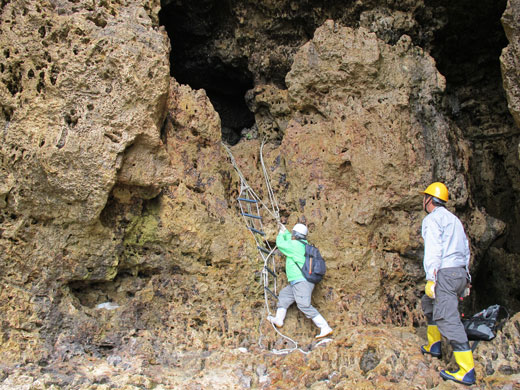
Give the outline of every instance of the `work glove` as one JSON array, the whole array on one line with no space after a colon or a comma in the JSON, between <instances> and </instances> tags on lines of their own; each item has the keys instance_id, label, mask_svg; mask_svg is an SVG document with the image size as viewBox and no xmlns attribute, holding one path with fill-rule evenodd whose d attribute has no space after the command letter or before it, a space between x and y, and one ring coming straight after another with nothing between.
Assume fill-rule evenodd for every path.
<instances>
[{"instance_id":1,"label":"work glove","mask_svg":"<svg viewBox=\"0 0 520 390\"><path fill-rule=\"evenodd\" d=\"M464 290L462 297L464 298L470 295L470 292L472 285L468 283L465 289Z\"/></svg>"},{"instance_id":2,"label":"work glove","mask_svg":"<svg viewBox=\"0 0 520 390\"><path fill-rule=\"evenodd\" d=\"M433 281L427 281L425 288L425 291L426 295L432 299L436 298L435 297L435 287L436 283Z\"/></svg>"}]
</instances>

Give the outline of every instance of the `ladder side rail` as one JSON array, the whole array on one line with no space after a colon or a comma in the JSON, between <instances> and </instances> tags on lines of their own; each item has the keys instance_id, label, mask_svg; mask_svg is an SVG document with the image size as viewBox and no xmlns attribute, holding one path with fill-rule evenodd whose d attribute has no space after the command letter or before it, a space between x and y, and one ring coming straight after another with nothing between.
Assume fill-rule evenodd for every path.
<instances>
[{"instance_id":1,"label":"ladder side rail","mask_svg":"<svg viewBox=\"0 0 520 390\"><path fill-rule=\"evenodd\" d=\"M239 176L241 183L241 195L244 189L256 200L258 201L257 208L260 203L274 219L281 225L279 214L278 206L271 186L270 185L266 169L263 160L262 151L265 141L264 139L261 149L260 154L263 171L269 194L269 198L273 206L273 210L269 209L247 183L247 181L241 172L229 148L223 142L222 145L228 153L234 168ZM286 354L297 350L305 354L309 354L311 351L305 351L301 349L296 341L283 334L277 329L275 325L271 323L271 325L275 331L277 333L283 338L292 343L295 347L279 350L273 349L272 352L276 354ZM262 270L262 274L265 285L269 286L269 274L265 268L270 258L274 269L275 265L273 253L276 251L276 245L271 251L268 256L262 258L264 261L264 267ZM268 292L264 287L264 295L267 311L269 314ZM238 201L241 212L247 227L249 227L248 221L244 213L240 200ZM271 248L267 240L263 240L265 241L266 248ZM255 238L255 242L259 242L254 232L250 230ZM260 216L259 209L256 215ZM262 222L260 217L260 226L262 226ZM262 255L262 251L256 250ZM275 284L277 278L273 278ZM259 345L262 346L259 339Z\"/></svg>"}]
</instances>

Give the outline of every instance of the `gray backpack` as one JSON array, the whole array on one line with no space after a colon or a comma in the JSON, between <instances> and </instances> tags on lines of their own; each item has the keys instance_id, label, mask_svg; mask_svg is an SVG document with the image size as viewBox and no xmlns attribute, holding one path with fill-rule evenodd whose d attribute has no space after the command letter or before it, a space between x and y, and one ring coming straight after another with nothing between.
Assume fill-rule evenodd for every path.
<instances>
[{"instance_id":1,"label":"gray backpack","mask_svg":"<svg viewBox=\"0 0 520 390\"><path fill-rule=\"evenodd\" d=\"M498 316L501 308L503 308L507 315L506 321L509 317L509 314L506 309L498 305L493 305L474 315L470 318L462 321L469 340L483 340L488 341L493 339L496 335L496 331L498 327L497 322Z\"/></svg>"}]
</instances>

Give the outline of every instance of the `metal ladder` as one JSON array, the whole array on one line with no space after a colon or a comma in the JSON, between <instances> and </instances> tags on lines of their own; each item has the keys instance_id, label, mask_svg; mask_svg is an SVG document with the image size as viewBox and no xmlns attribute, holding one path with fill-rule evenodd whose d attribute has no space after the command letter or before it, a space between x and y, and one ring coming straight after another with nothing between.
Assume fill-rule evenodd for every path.
<instances>
[{"instance_id":1,"label":"metal ladder","mask_svg":"<svg viewBox=\"0 0 520 390\"><path fill-rule=\"evenodd\" d=\"M247 184L242 183L240 193L237 199L239 206L241 215L243 216L247 229L251 232L255 240L258 252L263 261L262 278L263 283L265 300L269 315L271 314L269 308L269 297L274 298L275 302L277 301L277 279L274 254L275 256L276 246L272 247L270 243L267 241L263 226L262 219L260 212L259 200L256 195Z\"/></svg>"},{"instance_id":2,"label":"metal ladder","mask_svg":"<svg viewBox=\"0 0 520 390\"><path fill-rule=\"evenodd\" d=\"M230 150L223 142L222 145L228 154L232 164L240 179L240 191L237 201L247 229L253 234L258 252L264 263L262 270L262 278L264 289L264 296L267 315L271 315L270 304L270 299L275 302L274 308L278 302L277 289L277 279L274 254L277 248L267 241L262 222L262 217L260 212L261 208L268 213L280 224L279 212L277 203L272 188L270 184L268 174L263 159L263 148L265 144L265 139L260 147L260 157L269 197L273 210L270 210L262 201L248 184L246 179L240 170ZM275 325L270 323L275 332L283 338L294 345L294 347L277 350L272 348L271 352L277 354L283 354L290 353L297 350L304 354L310 353L301 349L296 341L285 335L280 332ZM260 335L259 345L263 347L260 341L262 337Z\"/></svg>"}]
</instances>

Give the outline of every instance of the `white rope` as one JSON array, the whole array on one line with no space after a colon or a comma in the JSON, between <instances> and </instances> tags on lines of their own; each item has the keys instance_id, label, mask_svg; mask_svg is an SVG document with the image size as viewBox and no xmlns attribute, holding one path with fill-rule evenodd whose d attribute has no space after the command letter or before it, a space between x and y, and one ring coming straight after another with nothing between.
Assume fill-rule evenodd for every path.
<instances>
[{"instance_id":1,"label":"white rope","mask_svg":"<svg viewBox=\"0 0 520 390\"><path fill-rule=\"evenodd\" d=\"M272 322L268 321L279 336L294 344L294 348L279 349L281 350L273 349L271 350L273 353L278 355L285 354L298 350L304 354L308 354L310 352L305 351L298 347L298 343L294 340L280 332L279 330ZM264 263L264 267L262 271L263 276L264 280L264 287L268 284L268 272L265 267L266 263ZM264 295L265 303L268 315L272 315L271 314L269 309L268 294L264 289ZM271 252L268 257L275 252L276 246ZM259 346L263 347L261 343L259 338ZM276 288L275 291L276 294Z\"/></svg>"},{"instance_id":2,"label":"white rope","mask_svg":"<svg viewBox=\"0 0 520 390\"><path fill-rule=\"evenodd\" d=\"M239 198L246 199L253 199L257 201L256 205L257 215L260 215L258 207L258 203L282 226L279 215L279 208L269 178L263 159L263 151L265 140L262 143L260 151L260 158L265 179L272 210L267 207L249 185L239 168L230 150L223 142L222 145L229 155L231 162L241 181L241 186ZM270 250L266 257L260 249L259 252L264 262L264 266L262 270L262 277L264 288L264 297L267 315L271 315L269 304L269 297L266 288L269 288L269 273L267 270L270 258L274 274L276 272L274 258L274 253L277 247L271 248L267 240L263 240L265 248ZM271 325L278 335L294 345L294 348L276 349L272 349L271 352L278 355L290 353L297 350L304 354L310 353L310 351L305 351L301 349L296 341L280 332L273 323L269 321ZM244 210L242 204L238 201L240 209L245 221L247 227L252 228L244 215ZM259 346L265 348L261 341L263 336L259 325ZM250 229L258 248L260 244L257 235ZM276 296L277 290L276 278L274 278L274 293ZM252 205L248 204L248 211L251 211ZM263 315L262 320L267 319ZM262 227L260 219L260 228Z\"/></svg>"},{"instance_id":3,"label":"white rope","mask_svg":"<svg viewBox=\"0 0 520 390\"><path fill-rule=\"evenodd\" d=\"M231 160L231 162L234 168L237 172L239 176L241 181L241 185L242 185L250 191L254 198L254 199L258 201L275 220L279 221L279 215L269 209L264 203L261 199L247 183L247 181L240 170L229 148L223 143L222 144L222 145L229 155Z\"/></svg>"},{"instance_id":4,"label":"white rope","mask_svg":"<svg viewBox=\"0 0 520 390\"><path fill-rule=\"evenodd\" d=\"M281 224L279 214L279 207L275 197L274 192L270 183L270 181L268 173L264 163L263 156L263 148L267 139L264 138L261 145L260 152L260 159L268 193L269 199L271 203L271 205L273 209L273 213L276 217L275 218L279 224Z\"/></svg>"}]
</instances>

